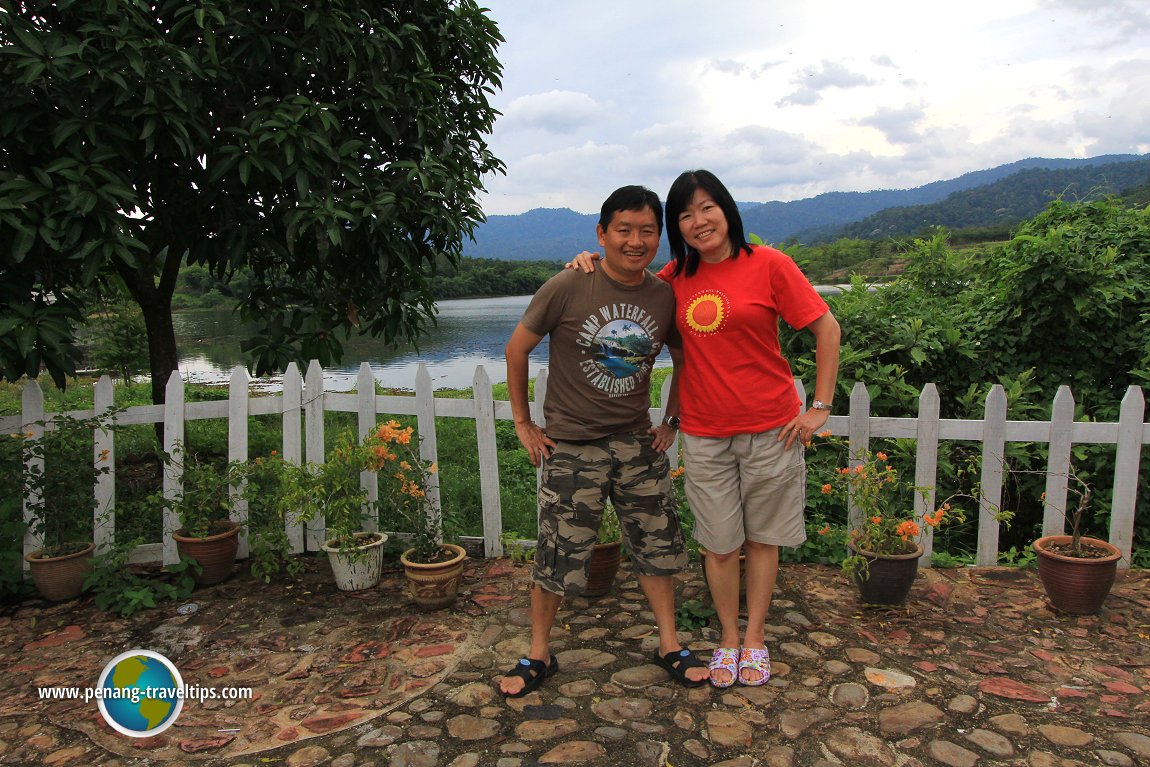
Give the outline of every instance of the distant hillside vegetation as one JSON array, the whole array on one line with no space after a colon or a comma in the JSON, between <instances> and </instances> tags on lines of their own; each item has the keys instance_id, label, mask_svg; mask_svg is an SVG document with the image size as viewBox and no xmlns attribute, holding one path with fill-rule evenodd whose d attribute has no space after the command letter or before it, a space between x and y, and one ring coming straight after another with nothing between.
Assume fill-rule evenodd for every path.
<instances>
[{"instance_id":1,"label":"distant hillside vegetation","mask_svg":"<svg viewBox=\"0 0 1150 767\"><path fill-rule=\"evenodd\" d=\"M770 243L781 243L792 238L810 242L836 238L829 230L859 221L891 207L905 208L941 202L955 193L987 186L1029 170L1066 171L1072 173L1085 168L1087 174L1097 173L1100 166L1146 161L1150 158L1136 155L1109 155L1086 159L1031 158L906 190L879 190L867 192L834 192L792 202L739 203L746 229ZM466 241L463 251L465 257L507 260L564 260L584 249L596 250L595 226L599 214L582 214L566 209L535 209L519 215L491 216L476 228L474 242ZM1061 182L1031 178L1039 195L1050 188L1061 193L1071 182L1086 190L1092 185L1084 180ZM655 262L664 263L668 256L665 239ZM1036 214L1040 207L1019 216L1019 220ZM1005 206L996 203L991 211Z\"/></svg>"},{"instance_id":2,"label":"distant hillside vegetation","mask_svg":"<svg viewBox=\"0 0 1150 767\"><path fill-rule=\"evenodd\" d=\"M950 230L1007 228L1038 215L1052 200L1061 198L1071 202L1096 200L1109 195L1118 195L1150 181L1150 157L1133 161L1060 169L1026 169L987 185L952 193L940 202L925 205L890 207L861 220L842 226L824 226L797 233L793 239L811 244L830 242L844 238L863 239L887 238L916 234L929 227L942 226Z\"/></svg>"},{"instance_id":3,"label":"distant hillside vegetation","mask_svg":"<svg viewBox=\"0 0 1150 767\"><path fill-rule=\"evenodd\" d=\"M598 215L580 214L568 209L549 209L539 208L517 215L493 215L475 229L475 242L465 241L463 252L464 257L524 261L547 260L567 260L582 250L595 250L598 246L595 233Z\"/></svg>"}]
</instances>

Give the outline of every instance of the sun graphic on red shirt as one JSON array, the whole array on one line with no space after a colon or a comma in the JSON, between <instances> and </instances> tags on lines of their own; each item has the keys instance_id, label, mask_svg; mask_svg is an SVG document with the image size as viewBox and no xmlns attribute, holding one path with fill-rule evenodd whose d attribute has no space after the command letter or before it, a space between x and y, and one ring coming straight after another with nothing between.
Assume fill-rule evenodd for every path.
<instances>
[{"instance_id":1,"label":"sun graphic on red shirt","mask_svg":"<svg viewBox=\"0 0 1150 767\"><path fill-rule=\"evenodd\" d=\"M725 298L721 293L711 292L704 292L695 296L689 301L685 310L685 320L688 327L697 333L709 333L717 331L722 325L727 317L727 306Z\"/></svg>"}]
</instances>

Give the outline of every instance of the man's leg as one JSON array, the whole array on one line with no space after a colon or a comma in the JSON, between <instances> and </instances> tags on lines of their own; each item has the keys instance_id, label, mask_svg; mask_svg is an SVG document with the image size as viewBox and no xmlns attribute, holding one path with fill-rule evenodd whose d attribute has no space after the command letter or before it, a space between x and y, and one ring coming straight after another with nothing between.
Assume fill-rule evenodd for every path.
<instances>
[{"instance_id":1,"label":"man's leg","mask_svg":"<svg viewBox=\"0 0 1150 767\"><path fill-rule=\"evenodd\" d=\"M654 613L660 637L659 654L664 656L669 653L681 650L683 645L678 641L674 610L674 579L670 576L653 576L637 575L638 579ZM700 666L687 669L686 676L693 681L699 681L708 678L708 668Z\"/></svg>"},{"instance_id":2,"label":"man's leg","mask_svg":"<svg viewBox=\"0 0 1150 767\"><path fill-rule=\"evenodd\" d=\"M531 596L532 639L528 659L541 661L545 664L550 663L549 639L559 607L563 599L562 595L548 591L535 584L532 589ZM527 681L517 676L504 676L500 683L500 689L504 694L513 695L523 689Z\"/></svg>"},{"instance_id":3,"label":"man's leg","mask_svg":"<svg viewBox=\"0 0 1150 767\"><path fill-rule=\"evenodd\" d=\"M528 659L550 664L549 638L564 594L578 594L585 588L587 565L596 537L605 495L601 485L606 484L610 461L604 444L559 442L543 465L542 486L539 492L540 513L531 598L532 636ZM513 695L524 689L526 682L518 676L507 675L499 683L504 694Z\"/></svg>"},{"instance_id":4,"label":"man's leg","mask_svg":"<svg viewBox=\"0 0 1150 767\"><path fill-rule=\"evenodd\" d=\"M682 570L688 562L682 531L676 511L669 475L669 463L665 453L654 449L652 436L648 433L617 435L612 441L612 451L616 464L612 496L621 526L626 535L628 551L636 568L636 575L655 615L660 637L659 656L682 650L675 627L674 600L675 585L671 574ZM704 667L676 666L694 683L709 677L709 670Z\"/></svg>"}]
</instances>

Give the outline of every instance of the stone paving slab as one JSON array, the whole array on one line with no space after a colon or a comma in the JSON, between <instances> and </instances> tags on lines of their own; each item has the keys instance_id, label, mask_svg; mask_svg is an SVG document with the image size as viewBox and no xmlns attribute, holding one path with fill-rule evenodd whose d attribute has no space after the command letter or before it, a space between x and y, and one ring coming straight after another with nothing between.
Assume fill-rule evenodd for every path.
<instances>
[{"instance_id":1,"label":"stone paving slab","mask_svg":"<svg viewBox=\"0 0 1150 767\"><path fill-rule=\"evenodd\" d=\"M794 767L841 765L905 765L1065 767L1076 765L1150 766L1150 595L1147 572L1122 573L1100 616L1073 617L1056 614L1047 606L1035 572L997 568L921 571L905 607L865 608L837 567L784 564L768 622L773 678L763 687L683 689L649 661L658 639L638 586L625 566L611 595L595 600L571 600L559 615L552 643L562 670L533 695L504 701L494 682L527 647L529 569L504 560L470 563L460 601L450 610L422 613L404 596L401 573L391 570L378 588L352 595L338 593L318 560L297 583L264 585L240 573L224 584L195 592L191 616L169 604L123 621L100 613L87 600L53 606L33 601L0 612L0 764L204 765L214 767L264 764L401 767L529 767L536 764L695 765ZM113 656L136 647L157 650L173 661L189 684L252 687L255 701L187 703L175 726L152 740L119 737L103 724L94 704L38 701L36 687L92 684ZM707 598L697 563L679 581L679 600ZM718 638L714 627L681 634L683 641L705 659Z\"/></svg>"}]
</instances>

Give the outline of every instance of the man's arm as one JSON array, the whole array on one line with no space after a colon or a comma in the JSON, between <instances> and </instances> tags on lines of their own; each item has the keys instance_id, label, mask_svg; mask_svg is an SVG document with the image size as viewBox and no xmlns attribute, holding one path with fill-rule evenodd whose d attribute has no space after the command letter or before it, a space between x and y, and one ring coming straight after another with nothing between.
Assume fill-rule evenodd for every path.
<instances>
[{"instance_id":1,"label":"man's arm","mask_svg":"<svg viewBox=\"0 0 1150 767\"><path fill-rule=\"evenodd\" d=\"M533 466L538 467L556 445L531 419L529 406L528 387L529 354L538 345L543 337L528 330L523 324L519 322L505 348L509 397L517 436L527 452Z\"/></svg>"}]
</instances>

